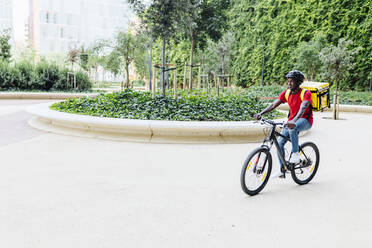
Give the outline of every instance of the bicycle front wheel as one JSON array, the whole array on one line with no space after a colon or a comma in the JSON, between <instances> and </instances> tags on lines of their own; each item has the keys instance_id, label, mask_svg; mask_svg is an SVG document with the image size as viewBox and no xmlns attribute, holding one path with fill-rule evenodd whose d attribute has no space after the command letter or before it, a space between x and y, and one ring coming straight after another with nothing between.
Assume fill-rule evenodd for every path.
<instances>
[{"instance_id":1,"label":"bicycle front wheel","mask_svg":"<svg viewBox=\"0 0 372 248\"><path fill-rule=\"evenodd\" d=\"M314 143L310 142L305 142L307 143L303 143L300 147L300 151L301 163L297 165L292 169L291 174L291 175L293 179L297 184L302 185L309 183L312 180L316 173L318 169L320 156L319 155L319 151L317 147Z\"/></svg>"},{"instance_id":2,"label":"bicycle front wheel","mask_svg":"<svg viewBox=\"0 0 372 248\"><path fill-rule=\"evenodd\" d=\"M260 147L251 152L248 156L243 165L241 173L241 177L240 179L242 188L245 193L251 196L258 194L265 186L270 176L272 167L272 157L268 149Z\"/></svg>"}]
</instances>

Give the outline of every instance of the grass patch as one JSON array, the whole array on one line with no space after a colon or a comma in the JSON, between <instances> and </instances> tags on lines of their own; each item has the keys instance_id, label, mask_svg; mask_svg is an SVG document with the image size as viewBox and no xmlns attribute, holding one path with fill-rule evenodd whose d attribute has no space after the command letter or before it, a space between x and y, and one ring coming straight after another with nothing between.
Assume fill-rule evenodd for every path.
<instances>
[{"instance_id":1,"label":"grass patch","mask_svg":"<svg viewBox=\"0 0 372 248\"><path fill-rule=\"evenodd\" d=\"M372 106L372 91L363 92L359 92L351 91L345 92L341 91L340 94L340 104L355 105L363 105ZM333 104L333 92L331 92L331 97L330 99Z\"/></svg>"}]
</instances>

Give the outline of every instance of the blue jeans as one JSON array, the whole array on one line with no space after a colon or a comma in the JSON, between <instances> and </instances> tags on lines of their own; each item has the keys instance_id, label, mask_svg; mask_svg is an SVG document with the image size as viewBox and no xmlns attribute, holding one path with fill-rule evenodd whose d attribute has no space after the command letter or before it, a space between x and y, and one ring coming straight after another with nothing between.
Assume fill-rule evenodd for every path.
<instances>
[{"instance_id":1,"label":"blue jeans","mask_svg":"<svg viewBox=\"0 0 372 248\"><path fill-rule=\"evenodd\" d=\"M298 135L300 131L304 131L309 129L312 127L311 126L308 120L304 118L301 118L296 121L296 127L292 129L290 129L286 126L283 128L281 134L286 137L290 137L290 138L292 145L292 152L299 152ZM284 155L284 145L286 144L287 140L279 136L278 140L279 146ZM280 168L283 166L282 162L280 159L279 154L278 156L279 160Z\"/></svg>"}]
</instances>

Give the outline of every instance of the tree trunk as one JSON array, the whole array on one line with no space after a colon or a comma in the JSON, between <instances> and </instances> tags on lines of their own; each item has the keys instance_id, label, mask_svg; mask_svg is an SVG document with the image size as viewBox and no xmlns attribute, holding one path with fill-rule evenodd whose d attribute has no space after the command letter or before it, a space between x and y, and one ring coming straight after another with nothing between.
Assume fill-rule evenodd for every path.
<instances>
[{"instance_id":1,"label":"tree trunk","mask_svg":"<svg viewBox=\"0 0 372 248\"><path fill-rule=\"evenodd\" d=\"M224 90L224 86L225 74L225 65L224 61L225 55L224 53L222 56L222 78L221 76L222 82L222 90Z\"/></svg>"},{"instance_id":2,"label":"tree trunk","mask_svg":"<svg viewBox=\"0 0 372 248\"><path fill-rule=\"evenodd\" d=\"M167 69L166 74L166 89L169 90L169 72ZM169 51L166 55L166 64L169 64ZM170 49L169 46L168 49Z\"/></svg>"},{"instance_id":3,"label":"tree trunk","mask_svg":"<svg viewBox=\"0 0 372 248\"><path fill-rule=\"evenodd\" d=\"M162 83L161 81L162 89L162 94L164 98L165 96L165 73L164 68L165 70L165 54L166 42L165 37L163 37L162 52L162 64L161 73L162 77L161 75Z\"/></svg>"},{"instance_id":4,"label":"tree trunk","mask_svg":"<svg viewBox=\"0 0 372 248\"><path fill-rule=\"evenodd\" d=\"M264 78L265 68L264 70L265 66L265 59L264 46L263 48L263 53L262 68L262 72L261 85L261 89L263 86L264 82Z\"/></svg>"},{"instance_id":5,"label":"tree trunk","mask_svg":"<svg viewBox=\"0 0 372 248\"><path fill-rule=\"evenodd\" d=\"M334 96L334 104L333 115L333 119L336 120L337 120L337 109L338 105L337 107L338 97L338 79L336 82L336 86Z\"/></svg>"},{"instance_id":6,"label":"tree trunk","mask_svg":"<svg viewBox=\"0 0 372 248\"><path fill-rule=\"evenodd\" d=\"M105 69L103 69L102 76L103 85L105 82Z\"/></svg>"},{"instance_id":7,"label":"tree trunk","mask_svg":"<svg viewBox=\"0 0 372 248\"><path fill-rule=\"evenodd\" d=\"M74 84L74 89L78 88L77 87L76 80L76 74L75 73L73 74L74 78L73 76Z\"/></svg>"},{"instance_id":8,"label":"tree trunk","mask_svg":"<svg viewBox=\"0 0 372 248\"><path fill-rule=\"evenodd\" d=\"M189 80L189 89L191 92L193 85L193 55L196 42L196 41L192 36L192 40L190 50L190 63L189 67L190 65Z\"/></svg>"},{"instance_id":9,"label":"tree trunk","mask_svg":"<svg viewBox=\"0 0 372 248\"><path fill-rule=\"evenodd\" d=\"M198 89L202 88L201 87L201 66L199 63L198 74Z\"/></svg>"},{"instance_id":10,"label":"tree trunk","mask_svg":"<svg viewBox=\"0 0 372 248\"><path fill-rule=\"evenodd\" d=\"M129 86L129 64L127 63L125 67L126 75L126 87L128 90Z\"/></svg>"},{"instance_id":11,"label":"tree trunk","mask_svg":"<svg viewBox=\"0 0 372 248\"><path fill-rule=\"evenodd\" d=\"M149 89L151 92L152 86L151 82L152 78L152 41L151 44L149 52L149 58L148 62L149 70Z\"/></svg>"},{"instance_id":12,"label":"tree trunk","mask_svg":"<svg viewBox=\"0 0 372 248\"><path fill-rule=\"evenodd\" d=\"M153 70L153 74L154 78L153 78L152 93L152 97L155 98L156 92L156 86L157 88L156 81L156 67L154 67Z\"/></svg>"},{"instance_id":13,"label":"tree trunk","mask_svg":"<svg viewBox=\"0 0 372 248\"><path fill-rule=\"evenodd\" d=\"M187 68L187 62L185 62L184 69L184 73L183 86L183 90L187 89L186 88L186 84L187 84L186 80Z\"/></svg>"},{"instance_id":14,"label":"tree trunk","mask_svg":"<svg viewBox=\"0 0 372 248\"><path fill-rule=\"evenodd\" d=\"M217 89L217 80L216 73L215 72L211 72L214 77L214 84Z\"/></svg>"},{"instance_id":15,"label":"tree trunk","mask_svg":"<svg viewBox=\"0 0 372 248\"><path fill-rule=\"evenodd\" d=\"M174 89L174 99L177 99L177 78L176 73L177 75L177 71L175 68L174 73L173 85Z\"/></svg>"},{"instance_id":16,"label":"tree trunk","mask_svg":"<svg viewBox=\"0 0 372 248\"><path fill-rule=\"evenodd\" d=\"M96 87L98 87L99 89L98 78L98 65L95 69L95 81Z\"/></svg>"}]
</instances>

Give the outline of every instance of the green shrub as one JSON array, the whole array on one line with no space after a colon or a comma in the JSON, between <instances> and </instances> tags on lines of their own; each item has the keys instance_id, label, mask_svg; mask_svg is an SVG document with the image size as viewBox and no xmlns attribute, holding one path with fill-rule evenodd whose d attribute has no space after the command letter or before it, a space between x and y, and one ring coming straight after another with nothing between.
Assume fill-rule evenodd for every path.
<instances>
[{"instance_id":1,"label":"green shrub","mask_svg":"<svg viewBox=\"0 0 372 248\"><path fill-rule=\"evenodd\" d=\"M4 61L0 61L0 89L5 90L10 89L8 88L13 88L15 87L18 76L17 74L16 76L16 72L14 69L8 62Z\"/></svg>"},{"instance_id":2,"label":"green shrub","mask_svg":"<svg viewBox=\"0 0 372 248\"><path fill-rule=\"evenodd\" d=\"M255 97L248 97L245 95L235 94L226 94L219 97L213 96L209 96L200 92L195 92L192 94L180 96L177 100L173 99L170 95L163 97L158 96L153 99L150 92L138 92L129 89L119 93L103 94L94 99L92 98L70 99L64 102L57 103L52 106L52 109L65 112L105 117L132 119L153 120L201 121L241 121L252 120L253 114L260 112L266 105L261 102ZM268 118L282 117L283 115L276 111L273 111L265 116Z\"/></svg>"},{"instance_id":3,"label":"green shrub","mask_svg":"<svg viewBox=\"0 0 372 248\"><path fill-rule=\"evenodd\" d=\"M66 68L62 68L55 64L43 61L35 66L30 63L25 61L17 63L13 65L3 61L0 61L0 90L35 90L48 91L52 90L63 91L69 91L73 90L73 80L68 80L67 77L69 70ZM90 90L93 86L86 73L82 72L77 72L76 75L77 91L83 91Z\"/></svg>"},{"instance_id":4,"label":"green shrub","mask_svg":"<svg viewBox=\"0 0 372 248\"><path fill-rule=\"evenodd\" d=\"M51 90L56 91L69 91L73 90L73 84L71 84L72 79L68 78L69 69L67 68L60 68L58 79L59 80L55 81L51 89ZM72 77L72 75L69 75L69 77Z\"/></svg>"},{"instance_id":5,"label":"green shrub","mask_svg":"<svg viewBox=\"0 0 372 248\"><path fill-rule=\"evenodd\" d=\"M21 62L19 63L14 65L14 70L18 72L17 73L18 78L15 79L18 81L17 86L19 86L15 89L21 90L25 90L30 89L32 85L36 84L38 81L38 76L36 73L34 65L27 62Z\"/></svg>"},{"instance_id":6,"label":"green shrub","mask_svg":"<svg viewBox=\"0 0 372 248\"><path fill-rule=\"evenodd\" d=\"M39 87L43 90L49 91L53 86L55 83L60 81L61 79L61 73L59 67L55 64L49 64L45 62L40 62L36 67L36 74L37 72L39 78L38 87Z\"/></svg>"},{"instance_id":7,"label":"green shrub","mask_svg":"<svg viewBox=\"0 0 372 248\"><path fill-rule=\"evenodd\" d=\"M85 72L80 71L76 73L76 77L77 85L78 90L84 90L91 89L92 87L92 83L88 76Z\"/></svg>"}]
</instances>

